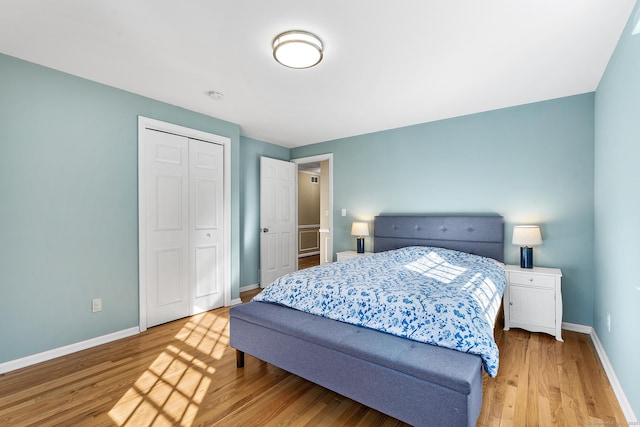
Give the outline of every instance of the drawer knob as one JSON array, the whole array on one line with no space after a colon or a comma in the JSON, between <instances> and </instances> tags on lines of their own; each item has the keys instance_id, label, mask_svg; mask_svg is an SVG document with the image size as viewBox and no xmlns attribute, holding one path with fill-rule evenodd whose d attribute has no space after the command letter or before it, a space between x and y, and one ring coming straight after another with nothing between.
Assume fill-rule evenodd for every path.
<instances>
[{"instance_id":1,"label":"drawer knob","mask_svg":"<svg viewBox=\"0 0 640 427\"><path fill-rule=\"evenodd\" d=\"M530 283L531 282L535 280L532 278L529 279Z\"/></svg>"}]
</instances>

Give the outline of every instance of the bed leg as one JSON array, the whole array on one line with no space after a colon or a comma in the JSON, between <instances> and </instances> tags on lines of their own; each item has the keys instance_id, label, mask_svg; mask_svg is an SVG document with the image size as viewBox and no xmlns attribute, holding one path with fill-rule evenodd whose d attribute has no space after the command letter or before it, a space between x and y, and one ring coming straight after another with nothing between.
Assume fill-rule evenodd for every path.
<instances>
[{"instance_id":1,"label":"bed leg","mask_svg":"<svg viewBox=\"0 0 640 427\"><path fill-rule=\"evenodd\" d=\"M236 362L237 368L243 368L244 366L244 352L239 350L236 350Z\"/></svg>"}]
</instances>

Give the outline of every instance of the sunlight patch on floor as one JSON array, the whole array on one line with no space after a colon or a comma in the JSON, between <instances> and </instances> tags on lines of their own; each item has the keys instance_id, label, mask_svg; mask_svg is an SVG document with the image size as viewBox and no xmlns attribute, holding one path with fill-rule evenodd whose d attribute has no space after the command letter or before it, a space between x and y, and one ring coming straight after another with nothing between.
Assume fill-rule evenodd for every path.
<instances>
[{"instance_id":1,"label":"sunlight patch on floor","mask_svg":"<svg viewBox=\"0 0 640 427\"><path fill-rule=\"evenodd\" d=\"M213 361L220 360L229 342L228 319L208 311L192 317L175 337L175 341L164 349L110 411L109 416L119 426L191 426L199 410L199 406L213 383L215 370L211 365Z\"/></svg>"}]
</instances>

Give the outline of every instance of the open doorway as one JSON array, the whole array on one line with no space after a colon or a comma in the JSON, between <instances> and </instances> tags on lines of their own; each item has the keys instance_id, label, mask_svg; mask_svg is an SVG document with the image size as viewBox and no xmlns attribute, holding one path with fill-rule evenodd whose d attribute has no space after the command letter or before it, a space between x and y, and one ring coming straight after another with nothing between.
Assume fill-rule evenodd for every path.
<instances>
[{"instance_id":1,"label":"open doorway","mask_svg":"<svg viewBox=\"0 0 640 427\"><path fill-rule=\"evenodd\" d=\"M298 270L333 261L332 234L333 217L332 198L332 153L316 156L291 160L298 165L298 209L297 213L298 233Z\"/></svg>"}]
</instances>

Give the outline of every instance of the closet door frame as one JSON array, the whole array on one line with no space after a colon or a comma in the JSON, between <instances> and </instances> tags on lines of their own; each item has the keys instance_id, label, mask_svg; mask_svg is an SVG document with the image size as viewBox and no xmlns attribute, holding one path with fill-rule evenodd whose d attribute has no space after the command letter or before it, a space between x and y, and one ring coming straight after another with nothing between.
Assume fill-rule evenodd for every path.
<instances>
[{"instance_id":1,"label":"closet door frame","mask_svg":"<svg viewBox=\"0 0 640 427\"><path fill-rule=\"evenodd\" d=\"M138 116L138 234L139 242L138 246L139 256L139 328L141 333L147 329L147 297L146 254L147 245L146 240L146 194L145 181L146 171L145 152L147 144L146 133L147 129L170 133L181 136L222 145L224 150L224 206L223 210L224 220L223 224L224 228L223 246L224 252L223 261L224 306L231 306L231 175L231 142L230 138L181 126L141 116Z\"/></svg>"}]
</instances>

